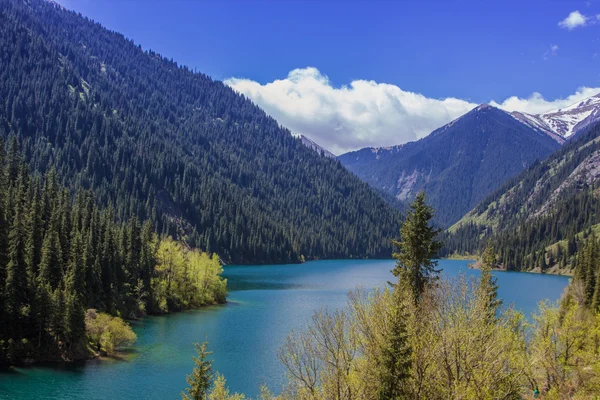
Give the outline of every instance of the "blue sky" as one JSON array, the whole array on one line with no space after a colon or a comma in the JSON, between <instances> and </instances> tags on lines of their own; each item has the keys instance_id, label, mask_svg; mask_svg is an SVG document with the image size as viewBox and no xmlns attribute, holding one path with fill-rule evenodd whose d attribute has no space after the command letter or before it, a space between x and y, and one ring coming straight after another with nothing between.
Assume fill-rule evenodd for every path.
<instances>
[{"instance_id":1,"label":"blue sky","mask_svg":"<svg viewBox=\"0 0 600 400\"><path fill-rule=\"evenodd\" d=\"M256 102L293 130L323 142L337 152L378 143L382 145L396 144L424 136L432 129L459 115L474 104L495 101L501 105L513 95L522 100L519 106L523 111L538 112L591 93L580 88L600 89L600 1L383 1L379 2L339 1L135 1L59 0L61 4L124 34L147 49L151 49L226 82L253 98ZM347 112L360 114L362 105L348 95L335 90L346 87L353 91L352 82L369 82L385 92L385 100L406 92L437 100L452 98L465 102L442 107L437 116L421 115L430 120L430 124L407 123L406 133L401 126L404 120L383 115L365 124L380 123L396 126L396 131L384 135L364 127L361 132L350 133L353 122L342 115L333 115L329 124L312 126L307 120L316 110L305 110L302 121L294 120L294 110L303 105L291 102L288 107L277 106L290 91L316 101L320 108L333 102L333 108L348 108ZM374 106L367 104L362 112L372 114L372 106L380 112L381 97L374 93ZM287 86L272 83L290 80L290 71L299 71ZM404 112L410 114L412 105L403 103L399 100ZM311 84L316 88L308 94ZM349 134L354 140L344 140Z\"/></svg>"}]
</instances>

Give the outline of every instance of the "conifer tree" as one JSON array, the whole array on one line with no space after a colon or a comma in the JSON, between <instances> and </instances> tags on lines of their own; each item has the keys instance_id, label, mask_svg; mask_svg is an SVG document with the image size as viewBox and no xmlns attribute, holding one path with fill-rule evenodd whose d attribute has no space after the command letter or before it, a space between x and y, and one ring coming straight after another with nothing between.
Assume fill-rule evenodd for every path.
<instances>
[{"instance_id":1,"label":"conifer tree","mask_svg":"<svg viewBox=\"0 0 600 400\"><path fill-rule=\"evenodd\" d=\"M19 175L22 162L22 158L19 149L18 142L16 136L13 136L10 138L9 149L7 156L7 178L9 183L15 183Z\"/></svg>"},{"instance_id":2,"label":"conifer tree","mask_svg":"<svg viewBox=\"0 0 600 400\"><path fill-rule=\"evenodd\" d=\"M591 305L596 285L596 265L598 258L597 243L595 235L591 234L587 239L581 257L580 269L585 270L585 279L584 283L586 299L586 305Z\"/></svg>"},{"instance_id":3,"label":"conifer tree","mask_svg":"<svg viewBox=\"0 0 600 400\"><path fill-rule=\"evenodd\" d=\"M207 360L207 357L212 353L207 351L207 343L205 342L201 344L196 343L195 345L198 356L192 358L194 359L195 366L191 374L187 376L186 380L189 386L184 393L182 390L181 397L185 400L202 400L206 399L207 394L214 380L214 374L211 361Z\"/></svg>"},{"instance_id":4,"label":"conifer tree","mask_svg":"<svg viewBox=\"0 0 600 400\"><path fill-rule=\"evenodd\" d=\"M64 337L67 347L71 350L78 347L85 335L85 321L84 308L82 302L82 288L81 257L76 257L69 265L64 276L62 294L64 310L62 309ZM77 245L81 244L80 238L76 236ZM75 246L72 251L75 252Z\"/></svg>"},{"instance_id":5,"label":"conifer tree","mask_svg":"<svg viewBox=\"0 0 600 400\"><path fill-rule=\"evenodd\" d=\"M61 246L58 232L55 220L50 224L44 238L41 253L41 260L39 269L39 273L43 282L48 283L53 290L59 287L63 269L63 259Z\"/></svg>"},{"instance_id":6,"label":"conifer tree","mask_svg":"<svg viewBox=\"0 0 600 400\"><path fill-rule=\"evenodd\" d=\"M4 143L0 135L0 282L6 282L6 268L8 261L8 242L9 230L6 212L7 202L7 185L8 181L6 177L4 147ZM0 320L4 320L5 304L4 285L0 284ZM5 327L4 325L0 327L0 338L3 337Z\"/></svg>"},{"instance_id":7,"label":"conifer tree","mask_svg":"<svg viewBox=\"0 0 600 400\"><path fill-rule=\"evenodd\" d=\"M24 225L23 210L23 204L18 200L15 205L13 221L8 238L9 246L8 262L6 268L6 279L4 283L5 308L8 319L9 331L12 336L20 334L19 328L22 317L21 310L27 303L27 285L26 274L27 270L26 259L26 234ZM25 189L21 187L18 192L23 192Z\"/></svg>"},{"instance_id":8,"label":"conifer tree","mask_svg":"<svg viewBox=\"0 0 600 400\"><path fill-rule=\"evenodd\" d=\"M441 242L435 240L440 231L429 224L434 216L434 210L426 204L424 192L420 192L415 199L400 230L400 241L393 240L393 244L399 249L392 256L398 261L392 272L399 280L407 283L411 289L415 301L419 300L427 285L437 279L439 272L436 268L438 262L433 259L438 253L442 246Z\"/></svg>"},{"instance_id":9,"label":"conifer tree","mask_svg":"<svg viewBox=\"0 0 600 400\"><path fill-rule=\"evenodd\" d=\"M591 303L591 309L596 312L600 311L598 309L600 305L600 279L597 277L594 291ZM600 273L600 269L597 269L597 274Z\"/></svg>"},{"instance_id":10,"label":"conifer tree","mask_svg":"<svg viewBox=\"0 0 600 400\"><path fill-rule=\"evenodd\" d=\"M407 388L407 382L410 377L411 357L411 351L407 326L408 316L406 301L406 294L411 292L404 283L400 282L393 290L392 296L393 300L389 312L388 330L385 334L383 345L380 351L381 357L378 361L378 400L404 399L408 393Z\"/></svg>"},{"instance_id":11,"label":"conifer tree","mask_svg":"<svg viewBox=\"0 0 600 400\"><path fill-rule=\"evenodd\" d=\"M502 303L497 294L498 287L497 280L491 273L492 269L496 267L496 255L491 241L488 241L487 246L482 256L481 265L481 275L479 285L480 294L484 297L486 311L490 317L490 320L494 320L497 312Z\"/></svg>"}]
</instances>

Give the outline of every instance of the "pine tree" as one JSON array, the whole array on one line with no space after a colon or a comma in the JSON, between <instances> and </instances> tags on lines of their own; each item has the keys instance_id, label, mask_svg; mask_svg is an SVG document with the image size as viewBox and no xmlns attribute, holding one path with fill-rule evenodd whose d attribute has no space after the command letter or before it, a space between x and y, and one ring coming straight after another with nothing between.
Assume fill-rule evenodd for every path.
<instances>
[{"instance_id":1,"label":"pine tree","mask_svg":"<svg viewBox=\"0 0 600 400\"><path fill-rule=\"evenodd\" d=\"M27 243L27 275L31 293L35 292L36 281L39 269L39 265L41 260L41 252L43 241L43 222L41 218L41 201L39 191L39 180L35 180L30 186L30 193L28 197L31 201L31 205L29 215L27 219L27 228L28 232Z\"/></svg>"},{"instance_id":2,"label":"pine tree","mask_svg":"<svg viewBox=\"0 0 600 400\"><path fill-rule=\"evenodd\" d=\"M80 256L72 260L64 276L62 297L64 302L63 317L63 326L64 338L67 348L72 351L78 348L85 336L85 319L84 308L82 302L82 281L83 275L81 272L82 263ZM81 241L78 235L74 239L79 243L75 243L81 248ZM75 252L76 247L73 247L73 252Z\"/></svg>"},{"instance_id":3,"label":"pine tree","mask_svg":"<svg viewBox=\"0 0 600 400\"><path fill-rule=\"evenodd\" d=\"M27 234L24 227L23 204L18 200L15 205L13 223L11 227L8 239L9 245L8 263L6 267L6 279L4 283L4 287L5 307L8 318L9 331L13 338L20 333L20 324L22 317L21 310L27 303L27 288L26 239ZM26 188L20 187L18 192L24 192Z\"/></svg>"},{"instance_id":4,"label":"pine tree","mask_svg":"<svg viewBox=\"0 0 600 400\"><path fill-rule=\"evenodd\" d=\"M186 380L189 386L186 390L188 392L186 393L182 391L181 396L183 400L202 400L206 399L207 393L213 382L214 378L214 374L212 366L212 362L207 360L207 357L212 353L207 351L207 343L205 342L201 344L196 343L195 345L198 356L193 358L195 366L191 374L187 376Z\"/></svg>"},{"instance_id":5,"label":"pine tree","mask_svg":"<svg viewBox=\"0 0 600 400\"><path fill-rule=\"evenodd\" d=\"M540 256L540 263L539 261L540 272L545 272L545 269L546 271L548 265L546 261L546 259L545 250L542 250Z\"/></svg>"},{"instance_id":6,"label":"pine tree","mask_svg":"<svg viewBox=\"0 0 600 400\"><path fill-rule=\"evenodd\" d=\"M9 233L7 217L7 191L8 183L6 175L5 165L4 144L1 136L0 139L0 282L6 282L6 269L8 261L8 256L9 250L8 246L9 242ZM4 314L5 310L4 285L0 284L0 320L5 320ZM5 333L5 328L4 324L1 324L0 329L0 338L3 338Z\"/></svg>"},{"instance_id":7,"label":"pine tree","mask_svg":"<svg viewBox=\"0 0 600 400\"><path fill-rule=\"evenodd\" d=\"M586 297L586 305L591 305L592 300L594 293L596 285L596 265L598 258L597 243L595 235L591 234L588 238L583 253L584 263L581 267L586 269L585 291Z\"/></svg>"},{"instance_id":8,"label":"pine tree","mask_svg":"<svg viewBox=\"0 0 600 400\"><path fill-rule=\"evenodd\" d=\"M9 151L7 155L7 179L9 184L16 183L19 175L22 162L22 158L20 153L19 148L18 142L16 136L12 136L10 140L9 147Z\"/></svg>"},{"instance_id":9,"label":"pine tree","mask_svg":"<svg viewBox=\"0 0 600 400\"><path fill-rule=\"evenodd\" d=\"M491 273L492 269L496 267L496 255L491 241L488 241L488 244L482 256L481 265L481 274L479 286L480 293L484 298L484 306L491 320L495 320L496 313L502 303L497 294L498 287L497 280Z\"/></svg>"},{"instance_id":10,"label":"pine tree","mask_svg":"<svg viewBox=\"0 0 600 400\"><path fill-rule=\"evenodd\" d=\"M43 282L47 282L53 290L59 287L61 280L63 268L63 259L61 246L59 236L57 229L56 222L52 221L49 226L43 241L39 273Z\"/></svg>"},{"instance_id":11,"label":"pine tree","mask_svg":"<svg viewBox=\"0 0 600 400\"><path fill-rule=\"evenodd\" d=\"M392 254L397 261L392 273L401 281L407 282L410 287L415 301L419 300L427 285L437 279L439 272L436 268L438 262L433 259L438 253L442 246L441 242L434 240L440 232L429 224L434 215L434 210L425 203L425 192L420 192L413 203L400 230L401 241L392 240L393 244L398 248L398 252Z\"/></svg>"},{"instance_id":12,"label":"pine tree","mask_svg":"<svg viewBox=\"0 0 600 400\"><path fill-rule=\"evenodd\" d=\"M383 400L402 399L406 398L407 392L406 383L410 377L411 357L411 349L408 343L409 339L407 325L408 316L407 307L405 300L406 294L411 292L406 285L401 283L394 288L392 295L393 300L391 308L389 311L389 322L383 345L380 350L381 354L381 358L378 362L378 399Z\"/></svg>"},{"instance_id":13,"label":"pine tree","mask_svg":"<svg viewBox=\"0 0 600 400\"><path fill-rule=\"evenodd\" d=\"M597 312L600 305L600 279L597 277L594 291L591 303L591 309ZM600 267L599 269L597 265L597 274L600 273Z\"/></svg>"},{"instance_id":14,"label":"pine tree","mask_svg":"<svg viewBox=\"0 0 600 400\"><path fill-rule=\"evenodd\" d=\"M153 311L153 305L151 300L153 296L151 281L156 263L155 256L155 249L153 245L154 239L154 234L151 223L148 221L143 225L142 232L142 242L140 260L140 278L143 283L143 289L146 295L146 299L148 299L145 303L146 307L146 311L151 312Z\"/></svg>"}]
</instances>

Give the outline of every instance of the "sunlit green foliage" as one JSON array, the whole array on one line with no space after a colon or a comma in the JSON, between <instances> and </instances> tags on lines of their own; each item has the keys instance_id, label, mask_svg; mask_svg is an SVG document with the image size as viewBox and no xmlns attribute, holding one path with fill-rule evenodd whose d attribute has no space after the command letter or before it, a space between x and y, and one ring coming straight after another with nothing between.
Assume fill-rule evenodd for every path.
<instances>
[{"instance_id":1,"label":"sunlit green foliage","mask_svg":"<svg viewBox=\"0 0 600 400\"><path fill-rule=\"evenodd\" d=\"M208 304L224 303L227 294L226 281L220 277L222 268L217 255L210 256L195 250L189 250L179 242L168 238L160 241L157 247L155 272L152 281L153 300L157 310L161 312L196 307Z\"/></svg>"},{"instance_id":2,"label":"sunlit green foliage","mask_svg":"<svg viewBox=\"0 0 600 400\"><path fill-rule=\"evenodd\" d=\"M85 320L85 326L88 339L92 345L98 350L110 355L114 354L115 351L123 347L132 345L136 341L137 337L128 324L119 317L114 317L105 313L98 313L95 309L90 309L86 311Z\"/></svg>"},{"instance_id":3,"label":"sunlit green foliage","mask_svg":"<svg viewBox=\"0 0 600 400\"><path fill-rule=\"evenodd\" d=\"M212 353L207 350L207 343L205 342L201 344L195 343L197 356L193 357L195 366L191 374L187 376L186 380L189 386L186 391L181 393L182 400L205 400L214 379L214 372L212 368L212 363L207 357Z\"/></svg>"},{"instance_id":4,"label":"sunlit green foliage","mask_svg":"<svg viewBox=\"0 0 600 400\"><path fill-rule=\"evenodd\" d=\"M80 191L74 196L58 184L56 172L52 169L42 180L38 175L31 176L13 137L5 157L4 146L0 143L0 220L4 222L0 227L0 263L0 364L11 364L29 360L73 360L87 357L85 309L96 309L100 318L97 322L104 329L89 339L108 354L120 346L125 327L118 324L118 320L107 320L108 314L129 318L225 302L227 282L220 277L222 270L218 257L192 250L168 238L159 239L149 223L140 224L134 216L125 223L116 222L113 208L99 209L90 191ZM88 328L93 321L88 319Z\"/></svg>"}]
</instances>

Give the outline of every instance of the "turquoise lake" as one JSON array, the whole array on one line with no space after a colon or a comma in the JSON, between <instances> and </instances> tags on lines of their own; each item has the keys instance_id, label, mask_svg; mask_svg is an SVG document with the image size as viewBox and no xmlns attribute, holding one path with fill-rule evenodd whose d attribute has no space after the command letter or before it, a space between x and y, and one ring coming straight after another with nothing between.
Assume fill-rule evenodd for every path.
<instances>
[{"instance_id":1,"label":"turquoise lake","mask_svg":"<svg viewBox=\"0 0 600 400\"><path fill-rule=\"evenodd\" d=\"M150 317L132 323L138 337L135 349L122 360L96 360L63 366L38 366L30 368L15 368L0 373L0 399L177 399L186 385L186 376L193 369L194 342L209 341L216 370L225 375L230 389L255 397L262 383L267 383L274 394L280 390L284 372L276 357L277 350L291 329L303 327L314 310L323 306L337 308L345 306L348 291L360 285L366 288L381 286L393 278L390 271L394 264L393 260L332 260L309 262L302 264L266 266L229 266L224 268L230 292L229 304L158 317ZM544 299L558 300L568 283L568 278L559 276L505 272L495 272L499 285L499 294L506 304L511 304L529 316L536 308L538 302ZM462 272L467 275L479 275L479 271L467 268L469 261L442 260L439 265L447 276L455 276Z\"/></svg>"}]
</instances>

